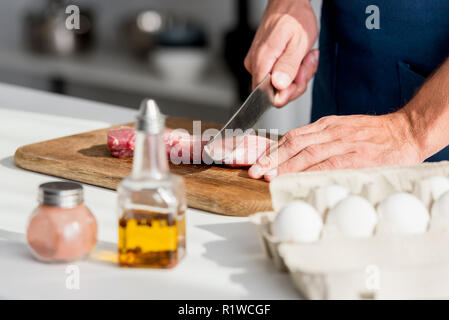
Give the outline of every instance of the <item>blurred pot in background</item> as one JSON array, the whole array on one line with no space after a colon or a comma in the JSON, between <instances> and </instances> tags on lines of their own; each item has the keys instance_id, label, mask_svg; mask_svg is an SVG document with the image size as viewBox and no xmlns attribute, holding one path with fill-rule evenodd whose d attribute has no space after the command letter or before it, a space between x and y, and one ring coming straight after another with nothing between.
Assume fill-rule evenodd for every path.
<instances>
[{"instance_id":1,"label":"blurred pot in background","mask_svg":"<svg viewBox=\"0 0 449 320\"><path fill-rule=\"evenodd\" d=\"M159 12L147 10L149 11L144 11L132 16L131 18L126 19L123 25L123 39L127 46L136 57L141 58L147 58L149 53L152 51L157 44L157 35L163 27L163 17Z\"/></svg>"},{"instance_id":2,"label":"blurred pot in background","mask_svg":"<svg viewBox=\"0 0 449 320\"><path fill-rule=\"evenodd\" d=\"M150 58L151 63L159 74L164 78L171 81L197 81L203 76L209 63L209 55L206 50L192 47L160 47L154 51Z\"/></svg>"},{"instance_id":3,"label":"blurred pot in background","mask_svg":"<svg viewBox=\"0 0 449 320\"><path fill-rule=\"evenodd\" d=\"M199 78L204 71L208 63L207 39L203 28L193 21L180 17L151 10L147 10L138 13L124 23L125 36L125 40L132 53L141 60L145 61L149 61L156 70L162 76L170 80L194 80Z\"/></svg>"},{"instance_id":4,"label":"blurred pot in background","mask_svg":"<svg viewBox=\"0 0 449 320\"><path fill-rule=\"evenodd\" d=\"M68 4L63 0L47 0L45 5L39 12L29 12L25 17L25 38L27 46L31 51L38 53L66 56L85 52L92 48L93 41L93 14L88 10L80 7L80 28L71 30L66 27L66 21L69 16L66 12Z\"/></svg>"}]
</instances>

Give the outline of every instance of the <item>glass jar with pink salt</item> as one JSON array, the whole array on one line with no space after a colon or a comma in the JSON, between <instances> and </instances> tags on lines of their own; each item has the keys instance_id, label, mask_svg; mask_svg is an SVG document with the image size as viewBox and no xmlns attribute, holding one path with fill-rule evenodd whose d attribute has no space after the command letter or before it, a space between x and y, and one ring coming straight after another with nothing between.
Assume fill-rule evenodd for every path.
<instances>
[{"instance_id":1,"label":"glass jar with pink salt","mask_svg":"<svg viewBox=\"0 0 449 320\"><path fill-rule=\"evenodd\" d=\"M80 184L71 182L50 182L39 185L38 199L39 205L33 212L30 218L27 229L27 241L33 255L40 260L47 262L59 262L72 261L87 256L91 250L95 247L97 240L97 223L95 218L89 209L84 205L83 198L83 189Z\"/></svg>"}]
</instances>

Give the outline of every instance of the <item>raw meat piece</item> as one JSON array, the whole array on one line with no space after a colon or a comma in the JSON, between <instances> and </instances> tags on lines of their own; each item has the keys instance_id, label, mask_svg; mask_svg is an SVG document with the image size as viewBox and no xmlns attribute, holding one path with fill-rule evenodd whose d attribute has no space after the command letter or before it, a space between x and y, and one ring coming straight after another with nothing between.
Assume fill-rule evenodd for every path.
<instances>
[{"instance_id":1,"label":"raw meat piece","mask_svg":"<svg viewBox=\"0 0 449 320\"><path fill-rule=\"evenodd\" d=\"M133 156L135 144L135 133L133 128L124 126L117 129L112 129L108 131L107 138L108 149L109 149L114 157L121 158L129 158ZM192 137L188 134L180 132L176 132L176 134L172 134L173 130L167 129L164 134L164 138L167 149L169 153L174 146L179 145L184 149L189 147L192 142Z\"/></svg>"},{"instance_id":2,"label":"raw meat piece","mask_svg":"<svg viewBox=\"0 0 449 320\"><path fill-rule=\"evenodd\" d=\"M195 163L195 164L204 163L210 164L214 163L203 150L203 148L207 141L203 140L197 136L193 136L182 130L173 130L167 129L164 134L164 139L169 159L172 163L177 164L182 163L186 164ZM251 166L258 158L263 153L275 142L261 136L249 135L244 137L244 140L228 159L223 160L223 164L232 167L244 167ZM111 129L108 133L108 147L114 157L124 158L125 157L132 157L135 143L135 139L134 130L129 127L124 127L117 129ZM223 149L232 144L227 138L222 141ZM222 163L215 162L217 165Z\"/></svg>"},{"instance_id":3,"label":"raw meat piece","mask_svg":"<svg viewBox=\"0 0 449 320\"><path fill-rule=\"evenodd\" d=\"M109 130L107 137L108 147L114 157L123 158L132 157L134 149L135 143L135 136L134 129L129 127L122 127L118 129L113 129Z\"/></svg>"},{"instance_id":4,"label":"raw meat piece","mask_svg":"<svg viewBox=\"0 0 449 320\"><path fill-rule=\"evenodd\" d=\"M239 141L239 147L233 151L233 153L221 162L212 160L203 150L204 146L207 142L207 140L200 141L199 137L191 135L182 131L172 130L165 132L165 141L169 158L173 164L177 164L181 163L188 164L193 163L197 164L201 163L212 164L224 164L230 167L247 167L252 165L259 157L263 153L274 143L274 141L260 136L252 135L244 136L243 141ZM229 148L233 149L236 138L232 137L221 140L221 145L222 151ZM219 140L214 147L220 147Z\"/></svg>"}]
</instances>

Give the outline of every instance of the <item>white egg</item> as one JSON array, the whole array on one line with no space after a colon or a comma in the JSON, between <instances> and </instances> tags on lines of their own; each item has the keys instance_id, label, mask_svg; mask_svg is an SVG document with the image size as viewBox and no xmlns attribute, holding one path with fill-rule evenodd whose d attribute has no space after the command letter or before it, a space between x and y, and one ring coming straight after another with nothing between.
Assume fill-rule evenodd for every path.
<instances>
[{"instance_id":1,"label":"white egg","mask_svg":"<svg viewBox=\"0 0 449 320\"><path fill-rule=\"evenodd\" d=\"M323 214L327 210L333 208L338 202L347 197L350 193L348 189L344 187L337 185L329 185L327 186L319 187L313 190L309 199L309 203L310 203L317 209L319 213Z\"/></svg>"},{"instance_id":2,"label":"white egg","mask_svg":"<svg viewBox=\"0 0 449 320\"><path fill-rule=\"evenodd\" d=\"M431 210L431 227L449 230L449 190L437 199L434 203Z\"/></svg>"},{"instance_id":3,"label":"white egg","mask_svg":"<svg viewBox=\"0 0 449 320\"><path fill-rule=\"evenodd\" d=\"M389 196L379 204L378 209L379 218L378 233L381 234L417 234L426 232L429 220L429 215L428 211L422 202L415 196L411 194L403 192L400 192Z\"/></svg>"},{"instance_id":4,"label":"white egg","mask_svg":"<svg viewBox=\"0 0 449 320\"><path fill-rule=\"evenodd\" d=\"M345 236L356 238L364 238L372 236L377 223L377 215L374 207L365 199L359 196L351 195L338 202L329 212L326 223L330 226L335 226Z\"/></svg>"},{"instance_id":5,"label":"white egg","mask_svg":"<svg viewBox=\"0 0 449 320\"><path fill-rule=\"evenodd\" d=\"M415 185L414 193L418 198L422 200L424 204L427 208L443 194L449 190L449 178L442 176L435 176L417 182Z\"/></svg>"},{"instance_id":6,"label":"white egg","mask_svg":"<svg viewBox=\"0 0 449 320\"><path fill-rule=\"evenodd\" d=\"M283 208L276 217L271 226L271 233L282 241L297 242L303 242L305 243L317 241L320 237L321 232L323 225L322 220L318 212L309 204L303 201L293 201Z\"/></svg>"}]
</instances>

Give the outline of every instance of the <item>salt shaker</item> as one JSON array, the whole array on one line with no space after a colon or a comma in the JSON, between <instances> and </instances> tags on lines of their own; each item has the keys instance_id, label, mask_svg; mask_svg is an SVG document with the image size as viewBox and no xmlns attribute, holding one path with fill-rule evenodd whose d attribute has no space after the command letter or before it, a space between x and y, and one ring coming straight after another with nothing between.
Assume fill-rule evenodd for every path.
<instances>
[{"instance_id":1,"label":"salt shaker","mask_svg":"<svg viewBox=\"0 0 449 320\"><path fill-rule=\"evenodd\" d=\"M71 182L50 182L39 185L38 196L39 205L33 212L30 218L27 229L27 241L30 249L34 256L42 261L49 262L59 262L72 261L87 256L90 251L95 247L97 240L97 223L95 218L89 209L84 205L83 198L83 189L80 184Z\"/></svg>"}]
</instances>

